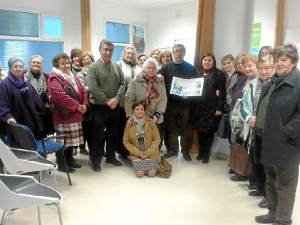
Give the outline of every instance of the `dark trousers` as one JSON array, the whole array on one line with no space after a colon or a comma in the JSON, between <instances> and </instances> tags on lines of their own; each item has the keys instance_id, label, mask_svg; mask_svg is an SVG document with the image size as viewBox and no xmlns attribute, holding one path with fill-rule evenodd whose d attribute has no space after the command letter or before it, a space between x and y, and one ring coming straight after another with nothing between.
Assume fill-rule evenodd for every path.
<instances>
[{"instance_id":1,"label":"dark trousers","mask_svg":"<svg viewBox=\"0 0 300 225\"><path fill-rule=\"evenodd\" d=\"M128 150L125 147L123 143L123 140L124 132L127 121L125 109L122 107L120 107L120 113L119 134L118 145L119 145L117 150L116 150L118 154L122 155L123 156L128 156L129 154Z\"/></svg>"},{"instance_id":2,"label":"dark trousers","mask_svg":"<svg viewBox=\"0 0 300 225\"><path fill-rule=\"evenodd\" d=\"M87 143L89 150L91 147L91 143L93 131L93 121L83 121L82 124L84 140L84 144L80 144L79 147L81 148L85 148L85 143Z\"/></svg>"},{"instance_id":3,"label":"dark trousers","mask_svg":"<svg viewBox=\"0 0 300 225\"><path fill-rule=\"evenodd\" d=\"M266 174L265 175L264 165L259 162L262 149L261 148L261 138L257 136L255 138L255 145L249 149L249 155L252 171L252 175L254 179L254 183L256 184L257 189L261 191L266 195L265 192ZM250 175L249 180L251 182L250 178L252 177Z\"/></svg>"},{"instance_id":4,"label":"dark trousers","mask_svg":"<svg viewBox=\"0 0 300 225\"><path fill-rule=\"evenodd\" d=\"M165 115L165 124L166 128L165 130L167 137L166 136L167 143L166 147L168 152L172 151L174 152L178 152L179 150L178 136L182 137L181 138L180 141L181 149L182 153L188 153L191 145L190 141L189 128L188 120L189 114L189 109L188 105L183 104L179 103L169 102L167 106L167 109Z\"/></svg>"},{"instance_id":5,"label":"dark trousers","mask_svg":"<svg viewBox=\"0 0 300 225\"><path fill-rule=\"evenodd\" d=\"M209 159L211 148L212 145L214 140L214 132L212 131L204 132L198 131L198 141L200 149L200 156L204 159Z\"/></svg>"},{"instance_id":6,"label":"dark trousers","mask_svg":"<svg viewBox=\"0 0 300 225\"><path fill-rule=\"evenodd\" d=\"M91 160L96 163L100 163L104 152L104 147L106 143L106 158L115 158L115 152L118 147L119 125L120 109L118 106L113 109L105 105L92 105L93 115L93 130L91 143L90 154Z\"/></svg>"},{"instance_id":7,"label":"dark trousers","mask_svg":"<svg viewBox=\"0 0 300 225\"><path fill-rule=\"evenodd\" d=\"M277 223L283 225L289 225L293 223L291 219L293 211L295 199L295 195L297 187L299 174L299 165L292 168L284 168L276 166L272 166L264 165L265 170L267 179L266 182L267 207L270 213L271 214L275 215L275 219L274 223Z\"/></svg>"}]
</instances>

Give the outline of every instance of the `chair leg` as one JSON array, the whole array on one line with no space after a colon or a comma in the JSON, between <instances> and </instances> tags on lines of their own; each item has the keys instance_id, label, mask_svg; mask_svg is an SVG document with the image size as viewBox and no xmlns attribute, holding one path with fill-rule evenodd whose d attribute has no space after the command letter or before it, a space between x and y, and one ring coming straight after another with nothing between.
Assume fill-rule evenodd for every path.
<instances>
[{"instance_id":1,"label":"chair leg","mask_svg":"<svg viewBox=\"0 0 300 225\"><path fill-rule=\"evenodd\" d=\"M63 225L62 216L61 212L60 203L58 202L54 205L56 205L58 212L59 219L60 225Z\"/></svg>"},{"instance_id":2,"label":"chair leg","mask_svg":"<svg viewBox=\"0 0 300 225\"><path fill-rule=\"evenodd\" d=\"M65 168L69 168L68 167L65 156L64 151L63 149L62 152L64 162ZM68 169L67 170L67 174L69 182L69 185L72 186L72 184L70 176Z\"/></svg>"},{"instance_id":3,"label":"chair leg","mask_svg":"<svg viewBox=\"0 0 300 225\"><path fill-rule=\"evenodd\" d=\"M1 225L5 225L7 221L9 216L15 212L8 212L10 213L6 212L3 212L3 213L1 221Z\"/></svg>"},{"instance_id":4,"label":"chair leg","mask_svg":"<svg viewBox=\"0 0 300 225\"><path fill-rule=\"evenodd\" d=\"M36 207L38 208L38 224L41 225L41 219L40 206Z\"/></svg>"},{"instance_id":5,"label":"chair leg","mask_svg":"<svg viewBox=\"0 0 300 225\"><path fill-rule=\"evenodd\" d=\"M51 170L52 175L53 177L55 188L55 190L58 190L57 182L56 175L54 170Z\"/></svg>"}]
</instances>

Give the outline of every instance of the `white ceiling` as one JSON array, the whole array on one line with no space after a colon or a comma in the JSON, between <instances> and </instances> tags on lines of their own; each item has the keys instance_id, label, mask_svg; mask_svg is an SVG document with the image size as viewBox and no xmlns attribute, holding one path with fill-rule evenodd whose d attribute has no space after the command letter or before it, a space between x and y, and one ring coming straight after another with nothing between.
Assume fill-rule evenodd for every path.
<instances>
[{"instance_id":1,"label":"white ceiling","mask_svg":"<svg viewBox=\"0 0 300 225\"><path fill-rule=\"evenodd\" d=\"M131 7L143 9L151 9L169 6L179 4L190 2L194 2L198 0L100 0L103 2L109 4L115 4L121 6Z\"/></svg>"}]
</instances>

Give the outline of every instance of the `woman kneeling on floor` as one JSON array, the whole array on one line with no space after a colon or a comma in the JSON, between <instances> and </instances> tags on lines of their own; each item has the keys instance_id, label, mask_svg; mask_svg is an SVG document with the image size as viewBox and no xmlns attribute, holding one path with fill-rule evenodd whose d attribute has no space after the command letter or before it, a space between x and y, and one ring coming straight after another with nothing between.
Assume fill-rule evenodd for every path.
<instances>
[{"instance_id":1,"label":"woman kneeling on floor","mask_svg":"<svg viewBox=\"0 0 300 225\"><path fill-rule=\"evenodd\" d=\"M130 157L132 161L137 177L141 178L146 174L150 177L156 176L159 155L159 151L160 137L159 132L156 125L153 120L145 116L146 107L144 101L140 101L132 104L133 114L126 126L123 139L123 143L126 148L130 153Z\"/></svg>"}]
</instances>

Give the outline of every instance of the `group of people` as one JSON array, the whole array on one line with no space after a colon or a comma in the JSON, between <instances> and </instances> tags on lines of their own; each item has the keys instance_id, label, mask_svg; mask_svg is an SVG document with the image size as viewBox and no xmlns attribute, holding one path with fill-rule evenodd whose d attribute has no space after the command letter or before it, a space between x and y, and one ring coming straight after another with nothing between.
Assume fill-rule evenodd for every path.
<instances>
[{"instance_id":1,"label":"group of people","mask_svg":"<svg viewBox=\"0 0 300 225\"><path fill-rule=\"evenodd\" d=\"M236 171L230 170L232 181L243 181L249 179L251 189L250 196L264 196L260 206L269 208L268 214L254 218L259 223L272 223L276 225L292 224L291 218L294 204L299 172L300 153L298 148L300 144L300 73L296 66L299 59L297 48L291 44L286 44L274 50L270 47L263 47L258 56L241 54L234 58L231 54L224 56L221 60L223 68L219 70L213 53L205 53L196 68L184 60L186 50L183 44L175 44L171 51L161 51L155 48L148 56L144 54L137 56L135 47L130 45L125 47L119 62L112 62L114 44L104 38L99 45L100 58L96 61L90 52L79 49L72 49L70 57L65 53L58 54L52 59L53 68L51 74L43 74L43 58L37 54L30 58L29 69L24 72L24 62L19 58L9 58L9 72L6 78L0 80L0 121L2 125L12 122L27 125L38 139L53 133L66 135L67 139L64 152L56 154L58 170L64 172L73 172L82 166L73 158L74 151L79 145L80 153L88 155L92 163L92 171L100 172L102 157L106 156L106 162L115 166L122 166L122 162L116 158L116 151L122 160L130 157L137 177L155 176L162 144L166 146L165 158L178 156L180 148L185 161L193 161L190 154L191 140L191 129L197 131L200 151L196 159L205 164L209 163L211 148L223 114L230 114L239 103L239 117L230 120L230 131L227 136L230 144L241 143L247 149L252 168L252 174L246 177L241 175ZM174 77L186 79L204 78L202 96L179 96L171 93L171 86ZM8 130L2 130L0 135L9 134ZM62 153L65 157L68 164L64 166ZM63 143L63 139L57 138L57 142Z\"/></svg>"},{"instance_id":2,"label":"group of people","mask_svg":"<svg viewBox=\"0 0 300 225\"><path fill-rule=\"evenodd\" d=\"M274 49L269 46L263 46L260 51L258 57L243 54L239 55L234 59L232 55L226 55L221 60L227 80L227 96L226 100L228 113L231 117L230 119L231 131L228 137L230 145L237 143L243 145L248 152L250 163L252 170L250 176L243 176L235 171L229 169L229 173L233 174L230 179L233 181L242 181L249 180L249 187L252 191L249 192L249 196L263 196L262 200L259 204L260 208L268 208L268 214L255 217L256 222L264 224L283 225L292 224L292 216L296 190L298 181L300 156L299 147L300 130L299 123L300 114L299 93L300 75L299 71L296 67L299 59L299 54L295 45L291 44L286 44ZM238 108L238 112L233 112Z\"/></svg>"}]
</instances>

